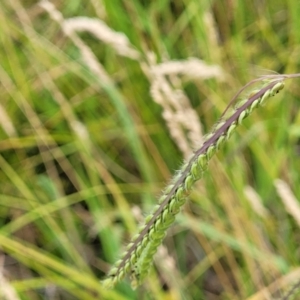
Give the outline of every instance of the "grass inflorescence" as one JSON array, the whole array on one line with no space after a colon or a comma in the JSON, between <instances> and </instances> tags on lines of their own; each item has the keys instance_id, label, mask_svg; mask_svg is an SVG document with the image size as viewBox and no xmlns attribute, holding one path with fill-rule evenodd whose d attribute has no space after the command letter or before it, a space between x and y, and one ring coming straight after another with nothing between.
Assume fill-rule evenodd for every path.
<instances>
[{"instance_id":1,"label":"grass inflorescence","mask_svg":"<svg viewBox=\"0 0 300 300\"><path fill-rule=\"evenodd\" d=\"M253 110L264 103L267 99L278 93L284 86L284 77L277 76L279 78L268 81L259 91L251 92L251 96L246 101L242 100L228 116L217 123L206 137L202 145L191 158L174 177L164 191L162 196L160 197L158 206L156 210L146 218L146 222L139 233L132 240L128 245L120 260L115 263L108 276L103 282L104 286L111 287L124 278L126 274L130 274L133 278L132 285L135 286L141 282L145 277L148 271L154 255L158 247L165 236L167 229L171 226L189 194L195 182L200 179L207 168L208 162L224 142L228 140L232 133Z\"/></svg>"}]
</instances>

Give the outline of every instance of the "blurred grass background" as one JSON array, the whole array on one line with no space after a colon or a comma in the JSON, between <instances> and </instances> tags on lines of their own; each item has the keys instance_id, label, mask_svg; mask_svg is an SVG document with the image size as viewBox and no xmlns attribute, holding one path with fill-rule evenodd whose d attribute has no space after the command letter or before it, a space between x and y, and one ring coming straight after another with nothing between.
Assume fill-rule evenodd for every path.
<instances>
[{"instance_id":1,"label":"blurred grass background","mask_svg":"<svg viewBox=\"0 0 300 300\"><path fill-rule=\"evenodd\" d=\"M197 186L156 256L154 267L145 283L134 292L126 280L113 291L105 291L99 283L156 202L161 190L188 155L201 140L200 132L207 133L241 86L259 75L255 70L259 68L284 73L295 73L300 71L300 2L295 0L285 1L253 1L231 0L206 1L184 0L143 1L139 0L41 1L2 0L0 16L0 197L1 299L163 299L275 299L300 278L299 222L298 200L300 196L299 173L300 168L299 151L300 121L299 107L300 91L298 78L288 81L284 90L251 116L210 163L206 176ZM208 75L211 66L218 70L215 75ZM295 200L292 210L288 203L291 198Z\"/></svg>"}]
</instances>

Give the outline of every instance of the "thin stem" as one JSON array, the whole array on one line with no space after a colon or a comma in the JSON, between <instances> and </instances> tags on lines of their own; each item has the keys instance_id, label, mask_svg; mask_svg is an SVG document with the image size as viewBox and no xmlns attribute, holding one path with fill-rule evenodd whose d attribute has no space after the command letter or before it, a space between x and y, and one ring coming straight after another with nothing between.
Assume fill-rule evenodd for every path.
<instances>
[{"instance_id":1,"label":"thin stem","mask_svg":"<svg viewBox=\"0 0 300 300\"><path fill-rule=\"evenodd\" d=\"M299 292L300 288L300 281L299 281L294 285L292 286L291 290L290 290L286 293L281 300L289 300L294 299L291 297L293 297Z\"/></svg>"}]
</instances>

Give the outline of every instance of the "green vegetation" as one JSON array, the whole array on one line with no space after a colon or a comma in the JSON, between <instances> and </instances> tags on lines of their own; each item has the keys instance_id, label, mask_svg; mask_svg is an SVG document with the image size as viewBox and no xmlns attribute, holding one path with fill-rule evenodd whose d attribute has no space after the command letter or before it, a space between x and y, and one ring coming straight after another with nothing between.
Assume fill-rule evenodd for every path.
<instances>
[{"instance_id":1,"label":"green vegetation","mask_svg":"<svg viewBox=\"0 0 300 300\"><path fill-rule=\"evenodd\" d=\"M164 188L180 165L200 146L203 136L219 118L236 92L248 81L266 72L257 73L258 67L283 73L299 73L300 3L294 0L285 3L234 1L181 1L101 0L61 2L4 0L0 10L0 223L0 244L3 269L0 276L0 298L9 299L225 299L282 299L300 279L299 228L300 224L299 149L300 124L299 103L300 96L299 79L289 80L281 93L251 115L212 159L204 177L197 183L186 204L168 233L143 284L133 291L128 280L123 281L112 290L107 290L100 284L131 238L145 222L144 216L154 210ZM142 272L148 266L148 262L143 260Z\"/></svg>"}]
</instances>

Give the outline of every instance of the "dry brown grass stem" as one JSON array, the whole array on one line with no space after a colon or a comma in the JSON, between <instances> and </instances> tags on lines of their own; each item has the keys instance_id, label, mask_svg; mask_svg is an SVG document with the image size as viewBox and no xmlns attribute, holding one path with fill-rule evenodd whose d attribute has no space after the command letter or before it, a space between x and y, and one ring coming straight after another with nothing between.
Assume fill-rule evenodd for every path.
<instances>
[{"instance_id":1,"label":"dry brown grass stem","mask_svg":"<svg viewBox=\"0 0 300 300\"><path fill-rule=\"evenodd\" d=\"M285 207L287 212L294 218L298 225L299 227L300 225L300 207L299 202L293 193L291 189L288 184L284 181L280 179L276 179L274 182L277 192L281 199Z\"/></svg>"},{"instance_id":2,"label":"dry brown grass stem","mask_svg":"<svg viewBox=\"0 0 300 300\"><path fill-rule=\"evenodd\" d=\"M262 200L255 190L250 186L246 186L244 190L244 193L253 210L261 217L263 218L267 218L269 215L269 213L267 209L263 206L262 201Z\"/></svg>"},{"instance_id":3,"label":"dry brown grass stem","mask_svg":"<svg viewBox=\"0 0 300 300\"><path fill-rule=\"evenodd\" d=\"M274 294L280 290L280 289L289 288L293 283L297 282L300 278L300 268L296 268L287 274L277 279L272 283L268 286L259 291L250 297L245 300L263 300L267 299L274 300L274 298L270 298L270 294Z\"/></svg>"},{"instance_id":4,"label":"dry brown grass stem","mask_svg":"<svg viewBox=\"0 0 300 300\"><path fill-rule=\"evenodd\" d=\"M17 294L15 290L11 284L10 284L8 279L6 279L5 274L4 276L5 270L3 266L4 262L4 255L3 255L1 256L0 257L0 288L1 286L0 293L0 299L7 300L18 300L20 299Z\"/></svg>"}]
</instances>

